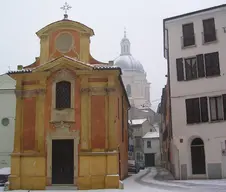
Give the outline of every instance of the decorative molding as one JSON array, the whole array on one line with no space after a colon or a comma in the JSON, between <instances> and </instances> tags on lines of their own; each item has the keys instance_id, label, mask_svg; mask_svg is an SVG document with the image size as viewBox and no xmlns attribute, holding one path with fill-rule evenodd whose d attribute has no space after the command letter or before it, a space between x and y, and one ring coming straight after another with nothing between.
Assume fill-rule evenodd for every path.
<instances>
[{"instance_id":1,"label":"decorative molding","mask_svg":"<svg viewBox=\"0 0 226 192\"><path fill-rule=\"evenodd\" d=\"M39 95L45 95L46 91L46 89L36 89L32 90L15 90L16 97L31 97Z\"/></svg>"},{"instance_id":2,"label":"decorative molding","mask_svg":"<svg viewBox=\"0 0 226 192\"><path fill-rule=\"evenodd\" d=\"M58 122L53 122L54 127L57 129L69 129L71 127L71 123L66 122L62 121Z\"/></svg>"},{"instance_id":3,"label":"decorative molding","mask_svg":"<svg viewBox=\"0 0 226 192\"><path fill-rule=\"evenodd\" d=\"M108 88L104 87L91 87L89 88L81 88L80 92L81 90L81 94L82 93L86 92L91 93L89 92L93 93L106 92L104 93L115 92L116 90L116 88L112 87L106 87Z\"/></svg>"},{"instance_id":4,"label":"decorative molding","mask_svg":"<svg viewBox=\"0 0 226 192\"><path fill-rule=\"evenodd\" d=\"M66 69L61 69L63 70L59 70L54 76L54 80L55 82L57 81L70 80L74 80L76 77L75 76L70 70Z\"/></svg>"}]
</instances>

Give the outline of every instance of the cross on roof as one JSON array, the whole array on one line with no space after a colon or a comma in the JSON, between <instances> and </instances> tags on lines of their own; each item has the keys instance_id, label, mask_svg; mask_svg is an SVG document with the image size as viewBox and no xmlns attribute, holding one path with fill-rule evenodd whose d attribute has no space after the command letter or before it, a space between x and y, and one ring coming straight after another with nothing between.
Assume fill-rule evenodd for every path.
<instances>
[{"instance_id":1,"label":"cross on roof","mask_svg":"<svg viewBox=\"0 0 226 192\"><path fill-rule=\"evenodd\" d=\"M66 1L65 4L60 8L65 12L64 17L64 19L67 19L68 18L68 14L66 13L72 8Z\"/></svg>"}]
</instances>

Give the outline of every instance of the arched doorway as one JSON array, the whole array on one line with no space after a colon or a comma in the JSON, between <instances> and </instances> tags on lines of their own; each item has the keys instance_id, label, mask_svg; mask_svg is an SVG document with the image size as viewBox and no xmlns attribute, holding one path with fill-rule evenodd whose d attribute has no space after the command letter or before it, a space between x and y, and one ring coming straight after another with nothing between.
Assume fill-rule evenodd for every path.
<instances>
[{"instance_id":1,"label":"arched doorway","mask_svg":"<svg viewBox=\"0 0 226 192\"><path fill-rule=\"evenodd\" d=\"M191 152L192 168L192 174L196 175L199 174L206 174L206 170L205 153L204 144L203 140L199 138L196 138L192 141L191 146Z\"/></svg>"}]
</instances>

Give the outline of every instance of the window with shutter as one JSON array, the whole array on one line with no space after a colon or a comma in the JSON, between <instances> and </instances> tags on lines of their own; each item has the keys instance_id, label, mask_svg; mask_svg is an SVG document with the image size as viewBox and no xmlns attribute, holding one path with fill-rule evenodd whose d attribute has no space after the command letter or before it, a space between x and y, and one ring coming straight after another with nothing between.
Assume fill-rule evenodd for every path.
<instances>
[{"instance_id":1,"label":"window with shutter","mask_svg":"<svg viewBox=\"0 0 226 192\"><path fill-rule=\"evenodd\" d=\"M223 101L222 96L218 96L214 97L210 97L209 99L210 107L210 111L211 121L215 121L222 120L224 119L223 108Z\"/></svg>"},{"instance_id":2,"label":"window with shutter","mask_svg":"<svg viewBox=\"0 0 226 192\"><path fill-rule=\"evenodd\" d=\"M177 80L179 81L183 81L184 79L184 71L183 62L183 58L178 58L177 60L176 58L176 62L177 76Z\"/></svg>"},{"instance_id":3,"label":"window with shutter","mask_svg":"<svg viewBox=\"0 0 226 192\"><path fill-rule=\"evenodd\" d=\"M219 54L218 52L215 52L211 53L205 54L205 62L206 72L206 76L209 77L213 76L220 75L219 59Z\"/></svg>"},{"instance_id":4,"label":"window with shutter","mask_svg":"<svg viewBox=\"0 0 226 192\"><path fill-rule=\"evenodd\" d=\"M199 123L201 122L200 119L200 107L199 98L194 98L190 99L187 99L185 100L186 104L186 112L187 120L187 124Z\"/></svg>"},{"instance_id":5,"label":"window with shutter","mask_svg":"<svg viewBox=\"0 0 226 192\"><path fill-rule=\"evenodd\" d=\"M192 57L194 58L188 58L184 60L185 62L185 68L186 80L190 80L197 79L198 75L197 66L196 57Z\"/></svg>"},{"instance_id":6,"label":"window with shutter","mask_svg":"<svg viewBox=\"0 0 226 192\"><path fill-rule=\"evenodd\" d=\"M222 95L223 101L223 108L224 116L224 120L226 120L226 94L224 94Z\"/></svg>"},{"instance_id":7,"label":"window with shutter","mask_svg":"<svg viewBox=\"0 0 226 192\"><path fill-rule=\"evenodd\" d=\"M71 83L67 81L61 81L56 83L56 109L60 109L69 108L71 107Z\"/></svg>"},{"instance_id":8,"label":"window with shutter","mask_svg":"<svg viewBox=\"0 0 226 192\"><path fill-rule=\"evenodd\" d=\"M203 54L200 54L196 56L197 61L198 75L199 78L205 77L205 71L204 62L204 58Z\"/></svg>"},{"instance_id":9,"label":"window with shutter","mask_svg":"<svg viewBox=\"0 0 226 192\"><path fill-rule=\"evenodd\" d=\"M195 38L194 31L194 27L193 23L190 23L182 25L183 37L183 47L185 47L195 45Z\"/></svg>"},{"instance_id":10,"label":"window with shutter","mask_svg":"<svg viewBox=\"0 0 226 192\"><path fill-rule=\"evenodd\" d=\"M211 41L216 41L216 34L215 23L214 18L210 18L210 19L203 20L203 37L204 43L213 42Z\"/></svg>"},{"instance_id":11,"label":"window with shutter","mask_svg":"<svg viewBox=\"0 0 226 192\"><path fill-rule=\"evenodd\" d=\"M201 108L200 106L201 110L201 122L208 122L209 121L208 114L208 108L207 97L201 97L200 100L200 104Z\"/></svg>"}]
</instances>

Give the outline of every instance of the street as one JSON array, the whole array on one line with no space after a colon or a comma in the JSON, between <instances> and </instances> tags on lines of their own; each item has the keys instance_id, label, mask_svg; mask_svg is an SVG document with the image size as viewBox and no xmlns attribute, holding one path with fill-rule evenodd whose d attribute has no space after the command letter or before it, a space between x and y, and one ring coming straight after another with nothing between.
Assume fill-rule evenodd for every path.
<instances>
[{"instance_id":1,"label":"street","mask_svg":"<svg viewBox=\"0 0 226 192\"><path fill-rule=\"evenodd\" d=\"M92 190L79 190L77 191L85 192L89 191L96 192L129 192L133 191L140 192L226 192L226 180L188 180L184 181L168 180L162 180L158 173L162 172L161 171L161 168L156 168L152 167L154 168L148 168L144 170L141 170L138 174L134 174L124 180L124 190L118 189L114 189ZM3 191L3 186L2 188L1 186L0 191ZM57 190L57 192L59 192L62 190ZM51 192L55 191L51 190ZM67 190L65 191L69 191L71 190Z\"/></svg>"},{"instance_id":2,"label":"street","mask_svg":"<svg viewBox=\"0 0 226 192\"><path fill-rule=\"evenodd\" d=\"M183 191L194 192L226 192L226 180L199 180L193 181L195 180L180 181L170 180L166 181L160 180L162 178L155 179L159 170L159 168L149 168L147 169L139 172L139 173L128 178L124 181L124 191L128 192L130 191L151 192L171 192L175 191L179 192Z\"/></svg>"}]
</instances>

